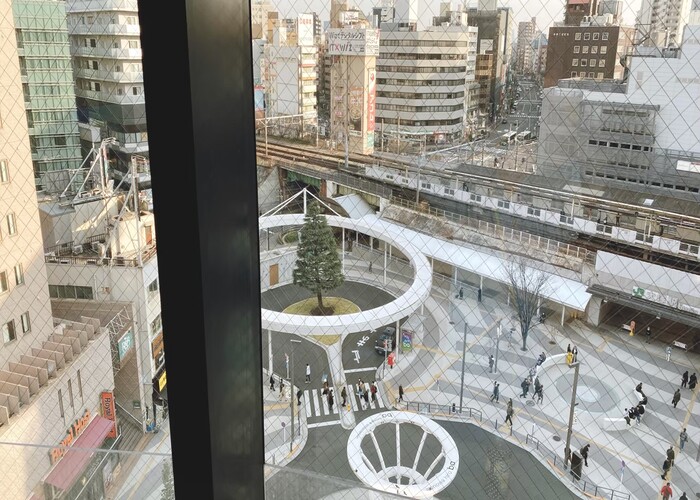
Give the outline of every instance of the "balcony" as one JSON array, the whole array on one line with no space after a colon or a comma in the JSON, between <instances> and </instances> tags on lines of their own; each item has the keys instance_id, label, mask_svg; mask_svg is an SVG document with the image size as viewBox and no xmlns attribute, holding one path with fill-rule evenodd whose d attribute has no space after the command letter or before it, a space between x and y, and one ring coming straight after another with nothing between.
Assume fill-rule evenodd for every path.
<instances>
[{"instance_id":1,"label":"balcony","mask_svg":"<svg viewBox=\"0 0 700 500\"><path fill-rule=\"evenodd\" d=\"M141 48L135 48L133 49L129 48L125 49L121 48L113 49L115 48L87 47L81 47L74 50L74 55L78 56L94 58L123 59L135 59L140 60L142 56Z\"/></svg>"},{"instance_id":2,"label":"balcony","mask_svg":"<svg viewBox=\"0 0 700 500\"><path fill-rule=\"evenodd\" d=\"M115 103L118 104L145 104L145 94L135 95L118 95L114 93L103 91L95 91L78 89L76 93L77 96L98 101Z\"/></svg>"},{"instance_id":3,"label":"balcony","mask_svg":"<svg viewBox=\"0 0 700 500\"><path fill-rule=\"evenodd\" d=\"M77 24L69 27L69 35L93 35L97 36L106 35L127 35L140 36L140 26L136 24L131 25L115 24L104 25L100 24Z\"/></svg>"},{"instance_id":4,"label":"balcony","mask_svg":"<svg viewBox=\"0 0 700 500\"><path fill-rule=\"evenodd\" d=\"M117 72L105 70L96 70L81 68L77 68L76 73L77 77L94 80L108 81L118 83L143 83L143 72Z\"/></svg>"}]
</instances>

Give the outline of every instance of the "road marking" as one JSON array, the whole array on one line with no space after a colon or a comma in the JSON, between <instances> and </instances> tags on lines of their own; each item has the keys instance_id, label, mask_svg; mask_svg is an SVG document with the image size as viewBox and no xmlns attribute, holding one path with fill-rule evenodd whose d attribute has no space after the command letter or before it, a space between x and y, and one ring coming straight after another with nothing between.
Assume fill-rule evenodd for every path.
<instances>
[{"instance_id":1,"label":"road marking","mask_svg":"<svg viewBox=\"0 0 700 500\"><path fill-rule=\"evenodd\" d=\"M313 396L314 402L315 417L319 417L321 416L320 409L318 402L318 397L316 388L311 390Z\"/></svg>"},{"instance_id":2,"label":"road marking","mask_svg":"<svg viewBox=\"0 0 700 500\"><path fill-rule=\"evenodd\" d=\"M354 389L352 384L348 384L349 392L349 397L351 404L352 410L355 411L359 411L357 410L356 401L356 390Z\"/></svg>"},{"instance_id":3,"label":"road marking","mask_svg":"<svg viewBox=\"0 0 700 500\"><path fill-rule=\"evenodd\" d=\"M303 396L304 397L304 401L307 418L311 416L311 411L310 395L311 397L310 391L307 390Z\"/></svg>"},{"instance_id":4,"label":"road marking","mask_svg":"<svg viewBox=\"0 0 700 500\"><path fill-rule=\"evenodd\" d=\"M335 420L326 422L321 422L307 425L307 428L313 428L329 426L338 425L340 424L340 419L337 419L339 420Z\"/></svg>"},{"instance_id":5,"label":"road marking","mask_svg":"<svg viewBox=\"0 0 700 500\"><path fill-rule=\"evenodd\" d=\"M345 370L344 371L346 374L351 373L356 373L370 371L374 371L378 368L374 367L370 367L368 368L360 368Z\"/></svg>"}]
</instances>

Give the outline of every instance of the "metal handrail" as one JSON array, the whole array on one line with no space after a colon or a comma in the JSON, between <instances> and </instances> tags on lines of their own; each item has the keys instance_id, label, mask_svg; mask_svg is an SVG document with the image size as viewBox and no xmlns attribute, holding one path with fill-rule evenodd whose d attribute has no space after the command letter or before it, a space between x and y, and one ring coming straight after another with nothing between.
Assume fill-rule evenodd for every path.
<instances>
[{"instance_id":1,"label":"metal handrail","mask_svg":"<svg viewBox=\"0 0 700 500\"><path fill-rule=\"evenodd\" d=\"M424 411L430 414L464 415L468 413L468 418L478 418L479 422L481 422L483 417L481 410L470 407L463 407L461 411L457 408L456 404L449 405L445 405L433 403L428 403L417 401L404 402L406 406L405 411L412 411L421 412L421 406Z\"/></svg>"}]
</instances>

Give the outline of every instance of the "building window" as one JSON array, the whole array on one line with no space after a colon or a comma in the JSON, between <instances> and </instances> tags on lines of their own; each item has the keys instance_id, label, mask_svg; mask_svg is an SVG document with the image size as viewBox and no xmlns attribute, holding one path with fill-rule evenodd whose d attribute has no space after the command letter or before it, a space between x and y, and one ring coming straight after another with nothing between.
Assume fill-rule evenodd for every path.
<instances>
[{"instance_id":1,"label":"building window","mask_svg":"<svg viewBox=\"0 0 700 500\"><path fill-rule=\"evenodd\" d=\"M72 409L74 409L74 400L73 396L72 383L71 379L68 379L68 385L69 401Z\"/></svg>"},{"instance_id":2,"label":"building window","mask_svg":"<svg viewBox=\"0 0 700 500\"><path fill-rule=\"evenodd\" d=\"M571 77L574 78L576 78L578 75L576 71L572 71L571 73Z\"/></svg>"},{"instance_id":3,"label":"building window","mask_svg":"<svg viewBox=\"0 0 700 500\"><path fill-rule=\"evenodd\" d=\"M593 72L589 72L588 75L589 78L593 78L595 77L595 73Z\"/></svg>"},{"instance_id":4,"label":"building window","mask_svg":"<svg viewBox=\"0 0 700 500\"><path fill-rule=\"evenodd\" d=\"M0 160L0 183L8 183L9 181L9 174L7 160Z\"/></svg>"},{"instance_id":5,"label":"building window","mask_svg":"<svg viewBox=\"0 0 700 500\"><path fill-rule=\"evenodd\" d=\"M156 278L148 285L147 289L149 293L149 300L150 300L152 296L158 292L159 288L159 286L158 279Z\"/></svg>"},{"instance_id":6,"label":"building window","mask_svg":"<svg viewBox=\"0 0 700 500\"><path fill-rule=\"evenodd\" d=\"M0 293L4 293L8 291L9 290L9 286L7 278L7 274L5 271L1 271L3 272L0 272Z\"/></svg>"},{"instance_id":7,"label":"building window","mask_svg":"<svg viewBox=\"0 0 700 500\"><path fill-rule=\"evenodd\" d=\"M3 342L6 344L16 339L16 334L14 320L12 320L2 325Z\"/></svg>"},{"instance_id":8,"label":"building window","mask_svg":"<svg viewBox=\"0 0 700 500\"><path fill-rule=\"evenodd\" d=\"M91 48L96 48L97 44L96 43L96 39L89 39L89 44Z\"/></svg>"},{"instance_id":9,"label":"building window","mask_svg":"<svg viewBox=\"0 0 700 500\"><path fill-rule=\"evenodd\" d=\"M124 90L121 88L117 88L117 95L124 95Z\"/></svg>"},{"instance_id":10,"label":"building window","mask_svg":"<svg viewBox=\"0 0 700 500\"><path fill-rule=\"evenodd\" d=\"M583 46L582 48L582 52L583 54L587 54L589 50L589 46Z\"/></svg>"},{"instance_id":11,"label":"building window","mask_svg":"<svg viewBox=\"0 0 700 500\"><path fill-rule=\"evenodd\" d=\"M94 85L94 89L96 92L100 92L101 90L101 84L97 82L95 82Z\"/></svg>"},{"instance_id":12,"label":"building window","mask_svg":"<svg viewBox=\"0 0 700 500\"><path fill-rule=\"evenodd\" d=\"M527 211L527 215L530 216L539 218L541 215L541 210L537 208L532 207L528 207Z\"/></svg>"},{"instance_id":13,"label":"building window","mask_svg":"<svg viewBox=\"0 0 700 500\"><path fill-rule=\"evenodd\" d=\"M16 234L17 232L16 225L16 221L14 213L11 213L6 216L6 221L8 230L8 234L11 236Z\"/></svg>"},{"instance_id":14,"label":"building window","mask_svg":"<svg viewBox=\"0 0 700 500\"><path fill-rule=\"evenodd\" d=\"M30 332L31 328L31 326L29 312L27 312L29 311L25 312L21 315L21 319L22 333L26 333Z\"/></svg>"},{"instance_id":15,"label":"building window","mask_svg":"<svg viewBox=\"0 0 700 500\"><path fill-rule=\"evenodd\" d=\"M587 66L587 61L586 59L582 59L581 62L581 66Z\"/></svg>"},{"instance_id":16,"label":"building window","mask_svg":"<svg viewBox=\"0 0 700 500\"><path fill-rule=\"evenodd\" d=\"M600 35L599 33L593 33L593 37L592 39L594 40L598 40Z\"/></svg>"},{"instance_id":17,"label":"building window","mask_svg":"<svg viewBox=\"0 0 700 500\"><path fill-rule=\"evenodd\" d=\"M609 34L608 32L603 32L601 38L601 40L608 40Z\"/></svg>"},{"instance_id":18,"label":"building window","mask_svg":"<svg viewBox=\"0 0 700 500\"><path fill-rule=\"evenodd\" d=\"M600 54L603 55L607 54L607 46L601 46L600 49Z\"/></svg>"},{"instance_id":19,"label":"building window","mask_svg":"<svg viewBox=\"0 0 700 500\"><path fill-rule=\"evenodd\" d=\"M61 391L59 388L58 393L59 410L61 418L65 418L63 403L62 394L62 389Z\"/></svg>"},{"instance_id":20,"label":"building window","mask_svg":"<svg viewBox=\"0 0 700 500\"><path fill-rule=\"evenodd\" d=\"M64 136L55 136L53 137L54 145L57 146L66 146L66 137Z\"/></svg>"},{"instance_id":21,"label":"building window","mask_svg":"<svg viewBox=\"0 0 700 500\"><path fill-rule=\"evenodd\" d=\"M577 59L573 59L572 62L572 66L577 67L575 66L579 66L578 65L579 60Z\"/></svg>"},{"instance_id":22,"label":"building window","mask_svg":"<svg viewBox=\"0 0 700 500\"><path fill-rule=\"evenodd\" d=\"M579 32L577 33L575 33L575 39L576 41L581 40L581 33Z\"/></svg>"},{"instance_id":23,"label":"building window","mask_svg":"<svg viewBox=\"0 0 700 500\"><path fill-rule=\"evenodd\" d=\"M77 379L78 383L79 395L81 399L81 402L83 399L83 388L82 384L81 371L79 370L77 370Z\"/></svg>"},{"instance_id":24,"label":"building window","mask_svg":"<svg viewBox=\"0 0 700 500\"><path fill-rule=\"evenodd\" d=\"M591 49L591 54L597 54L598 52L598 46L592 46Z\"/></svg>"},{"instance_id":25,"label":"building window","mask_svg":"<svg viewBox=\"0 0 700 500\"><path fill-rule=\"evenodd\" d=\"M84 286L62 285L49 285L49 294L51 298L85 299L93 300L94 296L92 287Z\"/></svg>"},{"instance_id":26,"label":"building window","mask_svg":"<svg viewBox=\"0 0 700 500\"><path fill-rule=\"evenodd\" d=\"M590 40L590 38L591 34L589 33L585 33L584 36L584 40Z\"/></svg>"},{"instance_id":27,"label":"building window","mask_svg":"<svg viewBox=\"0 0 700 500\"><path fill-rule=\"evenodd\" d=\"M151 337L153 338L157 336L162 330L162 321L161 316L159 313L151 323Z\"/></svg>"},{"instance_id":28,"label":"building window","mask_svg":"<svg viewBox=\"0 0 700 500\"><path fill-rule=\"evenodd\" d=\"M509 210L510 206L510 202L505 200L498 200L497 203L498 208Z\"/></svg>"},{"instance_id":29,"label":"building window","mask_svg":"<svg viewBox=\"0 0 700 500\"><path fill-rule=\"evenodd\" d=\"M22 264L18 264L14 266L14 270L15 278L16 285L23 285L25 282Z\"/></svg>"},{"instance_id":30,"label":"building window","mask_svg":"<svg viewBox=\"0 0 700 500\"><path fill-rule=\"evenodd\" d=\"M580 51L580 46L574 46L574 53L578 54Z\"/></svg>"},{"instance_id":31,"label":"building window","mask_svg":"<svg viewBox=\"0 0 700 500\"><path fill-rule=\"evenodd\" d=\"M590 59L589 64L589 66L594 67L596 66L596 59Z\"/></svg>"},{"instance_id":32,"label":"building window","mask_svg":"<svg viewBox=\"0 0 700 500\"><path fill-rule=\"evenodd\" d=\"M138 41L132 40L131 39L128 43L128 47L131 49L137 49L138 47Z\"/></svg>"},{"instance_id":33,"label":"building window","mask_svg":"<svg viewBox=\"0 0 700 500\"><path fill-rule=\"evenodd\" d=\"M600 67L604 67L605 65L605 59L599 59L598 62L598 66Z\"/></svg>"},{"instance_id":34,"label":"building window","mask_svg":"<svg viewBox=\"0 0 700 500\"><path fill-rule=\"evenodd\" d=\"M141 92L141 88L139 87L132 87L132 94L135 95L139 95Z\"/></svg>"},{"instance_id":35,"label":"building window","mask_svg":"<svg viewBox=\"0 0 700 500\"><path fill-rule=\"evenodd\" d=\"M604 73L600 72L597 74L597 78L599 79L603 79L604 77Z\"/></svg>"}]
</instances>

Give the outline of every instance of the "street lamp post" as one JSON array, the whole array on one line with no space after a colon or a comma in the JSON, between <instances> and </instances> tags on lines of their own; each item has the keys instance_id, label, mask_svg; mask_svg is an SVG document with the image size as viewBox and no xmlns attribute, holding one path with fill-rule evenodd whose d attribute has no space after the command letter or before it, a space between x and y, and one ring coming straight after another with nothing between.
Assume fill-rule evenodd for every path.
<instances>
[{"instance_id":1,"label":"street lamp post","mask_svg":"<svg viewBox=\"0 0 700 500\"><path fill-rule=\"evenodd\" d=\"M301 343L301 341L292 339L291 341L292 345L291 352L291 366L290 389L290 405L291 423L290 446L290 454L293 450L293 444L295 432L294 415L294 402L296 399L296 395L294 392L294 358L295 344ZM299 423L299 433L300 431L300 421Z\"/></svg>"},{"instance_id":2,"label":"street lamp post","mask_svg":"<svg viewBox=\"0 0 700 500\"><path fill-rule=\"evenodd\" d=\"M580 362L577 361L569 366L575 368L570 407L570 411L564 455L565 462L564 463L565 469L568 465L571 457L571 452L570 448L573 422L574 418L575 406L577 405L576 400L577 388L579 373Z\"/></svg>"},{"instance_id":3,"label":"street lamp post","mask_svg":"<svg viewBox=\"0 0 700 500\"><path fill-rule=\"evenodd\" d=\"M498 365L499 353L500 337L502 333L501 326L501 321L503 321L499 319L498 321L496 333L496 352L494 364L494 373L498 373Z\"/></svg>"},{"instance_id":4,"label":"street lamp post","mask_svg":"<svg viewBox=\"0 0 700 500\"><path fill-rule=\"evenodd\" d=\"M467 331L468 324L465 320L463 341L462 358L461 382L460 387L460 397L459 408L460 414L462 413L463 405L464 380L465 368L466 349Z\"/></svg>"}]
</instances>

